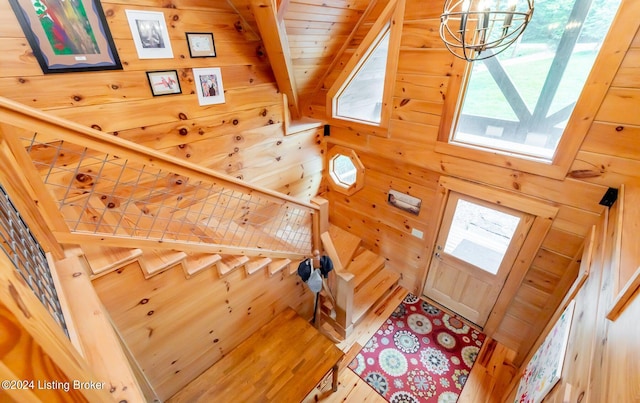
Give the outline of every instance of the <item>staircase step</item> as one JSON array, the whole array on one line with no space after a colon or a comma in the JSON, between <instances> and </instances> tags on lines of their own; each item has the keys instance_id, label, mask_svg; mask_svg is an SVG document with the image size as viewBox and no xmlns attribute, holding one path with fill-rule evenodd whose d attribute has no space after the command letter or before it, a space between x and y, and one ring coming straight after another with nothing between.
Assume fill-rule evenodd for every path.
<instances>
[{"instance_id":1,"label":"staircase step","mask_svg":"<svg viewBox=\"0 0 640 403\"><path fill-rule=\"evenodd\" d=\"M297 275L298 271L298 267L303 260L295 260L297 261L292 261L289 266L287 271L284 273L287 275Z\"/></svg>"},{"instance_id":2,"label":"staircase step","mask_svg":"<svg viewBox=\"0 0 640 403\"><path fill-rule=\"evenodd\" d=\"M354 311L352 316L354 325L358 323L366 313L392 289L397 285L400 277L399 274L389 269L383 269L378 272L365 283L363 285L354 296Z\"/></svg>"},{"instance_id":3,"label":"staircase step","mask_svg":"<svg viewBox=\"0 0 640 403\"><path fill-rule=\"evenodd\" d=\"M350 262L345 270L355 276L355 293L357 294L360 288L364 284L385 266L385 259L382 257L366 249L361 248L358 255Z\"/></svg>"},{"instance_id":4,"label":"staircase step","mask_svg":"<svg viewBox=\"0 0 640 403\"><path fill-rule=\"evenodd\" d=\"M247 256L243 256L227 255L222 258L217 264L218 274L222 277L234 270L240 267L249 261L249 259Z\"/></svg>"},{"instance_id":5,"label":"staircase step","mask_svg":"<svg viewBox=\"0 0 640 403\"><path fill-rule=\"evenodd\" d=\"M275 274L280 271L287 270L287 269L291 264L291 260L289 259L276 259L269 264L269 266L268 270L269 276L273 276Z\"/></svg>"},{"instance_id":6,"label":"staircase step","mask_svg":"<svg viewBox=\"0 0 640 403\"><path fill-rule=\"evenodd\" d=\"M260 258L255 258L251 260L245 264L245 268L247 275L251 275L257 272L266 267L272 262L271 258L262 257Z\"/></svg>"},{"instance_id":7,"label":"staircase step","mask_svg":"<svg viewBox=\"0 0 640 403\"><path fill-rule=\"evenodd\" d=\"M172 251L168 250L148 249L143 249L143 254L139 262L142 269L145 274L145 279L160 273L178 264L183 263L187 256L187 254L183 252Z\"/></svg>"},{"instance_id":8,"label":"staircase step","mask_svg":"<svg viewBox=\"0 0 640 403\"><path fill-rule=\"evenodd\" d=\"M80 258L83 263L85 268L92 279L107 274L135 261L142 255L142 251L139 249L101 246L92 244L86 244L82 246L65 246L65 256L74 256Z\"/></svg>"},{"instance_id":9,"label":"staircase step","mask_svg":"<svg viewBox=\"0 0 640 403\"><path fill-rule=\"evenodd\" d=\"M127 265L139 259L144 252L140 249L135 249L116 247L104 247L92 245L83 245L82 248L88 266L92 273L91 278L95 278L109 273Z\"/></svg>"},{"instance_id":10,"label":"staircase step","mask_svg":"<svg viewBox=\"0 0 640 403\"><path fill-rule=\"evenodd\" d=\"M185 278L191 278L196 274L213 267L223 258L220 255L208 253L187 252L187 257L183 265L185 273Z\"/></svg>"},{"instance_id":11,"label":"staircase step","mask_svg":"<svg viewBox=\"0 0 640 403\"><path fill-rule=\"evenodd\" d=\"M329 231L330 236L343 268L346 267L353 259L360 248L361 238L358 237L334 225L330 225Z\"/></svg>"}]
</instances>

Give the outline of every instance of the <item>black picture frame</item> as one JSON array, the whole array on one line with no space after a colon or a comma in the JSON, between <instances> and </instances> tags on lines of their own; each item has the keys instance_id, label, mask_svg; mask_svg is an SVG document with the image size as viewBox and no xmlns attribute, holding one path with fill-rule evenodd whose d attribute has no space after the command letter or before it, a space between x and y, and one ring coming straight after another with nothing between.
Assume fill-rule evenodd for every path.
<instances>
[{"instance_id":1,"label":"black picture frame","mask_svg":"<svg viewBox=\"0 0 640 403\"><path fill-rule=\"evenodd\" d=\"M214 38L213 33L191 32L185 32L191 59L192 58L217 57L215 46Z\"/></svg>"},{"instance_id":2,"label":"black picture frame","mask_svg":"<svg viewBox=\"0 0 640 403\"><path fill-rule=\"evenodd\" d=\"M37 7L29 0L8 0L44 74L110 70L121 70L122 66L102 8L99 0L76 0L75 2L55 3L61 7L68 7L63 10L52 7L48 8L41 2ZM58 21L65 22L64 27L71 26L75 28L72 32L65 31L62 25Z\"/></svg>"},{"instance_id":3,"label":"black picture frame","mask_svg":"<svg viewBox=\"0 0 640 403\"><path fill-rule=\"evenodd\" d=\"M146 73L150 88L153 96L160 96L178 94L182 93L178 76L177 70L163 70L159 71L150 71Z\"/></svg>"}]
</instances>

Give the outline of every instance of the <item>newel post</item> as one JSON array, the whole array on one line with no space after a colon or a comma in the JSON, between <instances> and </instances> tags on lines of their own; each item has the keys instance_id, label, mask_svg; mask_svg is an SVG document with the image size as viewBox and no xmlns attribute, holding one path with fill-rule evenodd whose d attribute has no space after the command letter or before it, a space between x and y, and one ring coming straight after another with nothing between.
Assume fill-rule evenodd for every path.
<instances>
[{"instance_id":1,"label":"newel post","mask_svg":"<svg viewBox=\"0 0 640 403\"><path fill-rule=\"evenodd\" d=\"M329 230L329 204L328 200L318 196L311 199L311 203L319 208L317 211L313 213L312 234L312 250L316 250L322 253L323 249L321 238L321 234Z\"/></svg>"}]
</instances>

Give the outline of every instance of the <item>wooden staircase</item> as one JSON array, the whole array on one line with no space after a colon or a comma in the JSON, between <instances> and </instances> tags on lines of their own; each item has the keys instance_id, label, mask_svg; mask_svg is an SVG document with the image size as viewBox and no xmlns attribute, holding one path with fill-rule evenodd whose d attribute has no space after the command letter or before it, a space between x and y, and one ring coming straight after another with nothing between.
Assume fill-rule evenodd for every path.
<instances>
[{"instance_id":1,"label":"wooden staircase","mask_svg":"<svg viewBox=\"0 0 640 403\"><path fill-rule=\"evenodd\" d=\"M326 222L322 227L326 230L320 236L324 250L334 263L335 280L331 286L331 294L336 298L322 298L320 319L331 326L339 338L346 338L365 315L398 284L399 275L385 267L385 259L362 246L362 239ZM153 233L156 238L162 239L167 231L182 242L193 242L194 237L205 243L215 243L236 246L234 242L242 230L234 228L221 234L214 225L210 227L200 222L198 217L190 217L189 209L171 209L167 211L141 202L131 203L108 197L98 198L80 196L60 210L66 220L77 223L75 230L79 231L107 233L123 239ZM237 270L245 270L247 277L262 271L271 277L280 271L284 277L296 272L298 261L294 262L287 258L261 255L253 256L175 250L174 248L133 247L105 245L88 242L70 252L82 257L91 279L108 274L133 262L138 263L145 277L149 278L167 270L180 267L187 279L209 269L215 269L220 279ZM255 239L286 248L286 241L261 235ZM242 215L246 222L256 221L251 217ZM230 225L237 225L231 220ZM229 238L227 232L233 234Z\"/></svg>"},{"instance_id":2,"label":"wooden staircase","mask_svg":"<svg viewBox=\"0 0 640 403\"><path fill-rule=\"evenodd\" d=\"M68 253L80 257L90 278L94 279L117 270L127 265L137 261L145 277L149 278L172 268L180 267L183 271L186 278L190 278L208 269L215 269L219 277L223 277L236 270L244 270L247 275L253 275L261 270L272 276L280 272L286 276L294 273L292 261L288 259L284 259L233 255L180 252L159 249L119 248L88 245L83 245L80 247L67 249Z\"/></svg>"},{"instance_id":3,"label":"wooden staircase","mask_svg":"<svg viewBox=\"0 0 640 403\"><path fill-rule=\"evenodd\" d=\"M282 258L252 257L237 255L177 251L168 249L114 247L86 243L79 248L71 249L71 253L81 257L91 278L95 278L108 274L137 260L146 279L180 265L187 279L207 269L214 268L221 278L238 269L244 269L249 276L265 269L270 277L281 271L292 274L290 259ZM152 212L141 210L133 204L128 205L126 211L118 208L105 209L104 201L89 199L85 202L84 200L66 205L61 211L65 218L74 221L78 216L82 217L76 229L92 231L97 227L109 232L112 228L117 228L116 235L128 237L138 232L155 231L161 233L163 228L154 228L159 221L169 222L165 228L170 228L172 224L165 216L163 220L157 220ZM187 225L179 221L175 226L196 235L205 240L210 240L212 235L206 227L193 224ZM131 223L123 226L122 223Z\"/></svg>"},{"instance_id":4,"label":"wooden staircase","mask_svg":"<svg viewBox=\"0 0 640 403\"><path fill-rule=\"evenodd\" d=\"M329 323L341 338L346 338L367 313L388 295L398 284L399 274L385 267L385 259L362 246L360 238L334 225L330 225L329 230L321 236L325 253L334 261L335 283L331 288L335 297L336 307L330 307L329 298L322 298L321 311L322 319L325 323Z\"/></svg>"}]
</instances>

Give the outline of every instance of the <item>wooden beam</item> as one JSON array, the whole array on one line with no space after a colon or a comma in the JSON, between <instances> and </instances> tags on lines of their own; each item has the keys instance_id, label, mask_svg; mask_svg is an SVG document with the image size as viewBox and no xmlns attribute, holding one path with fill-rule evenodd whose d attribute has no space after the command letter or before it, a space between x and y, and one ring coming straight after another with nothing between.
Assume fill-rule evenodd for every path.
<instances>
[{"instance_id":1,"label":"wooden beam","mask_svg":"<svg viewBox=\"0 0 640 403\"><path fill-rule=\"evenodd\" d=\"M252 0L251 5L257 24L279 88L287 97L289 110L294 120L300 117L297 88L290 54L288 41L283 22L278 19L278 15L273 0Z\"/></svg>"},{"instance_id":2,"label":"wooden beam","mask_svg":"<svg viewBox=\"0 0 640 403\"><path fill-rule=\"evenodd\" d=\"M85 399L92 402L114 402L114 396L110 394L111 385L91 372L86 362L78 353L66 337L61 329L16 270L6 254L0 253L0 333L3 337L3 348L0 365L0 376L8 380L20 380L34 383L29 388L13 391L8 395L18 401L81 401ZM37 387L37 381L53 383L58 386L51 389L44 387Z\"/></svg>"},{"instance_id":3,"label":"wooden beam","mask_svg":"<svg viewBox=\"0 0 640 403\"><path fill-rule=\"evenodd\" d=\"M129 364L127 356L123 350L118 336L111 323L111 319L99 299L88 277L77 256L72 256L59 261L55 262L55 269L60 280L61 289L57 291L65 295L69 305L71 320L76 328L83 355L95 375L101 380L107 382L113 390L112 395L116 401L137 401L146 400L144 395Z\"/></svg>"},{"instance_id":4,"label":"wooden beam","mask_svg":"<svg viewBox=\"0 0 640 403\"><path fill-rule=\"evenodd\" d=\"M52 235L50 228L61 232L69 231L51 196L46 190L33 165L24 151L11 136L4 125L0 125L0 181L7 192L13 203L44 250L52 253L58 258L65 257L62 248Z\"/></svg>"}]
</instances>

